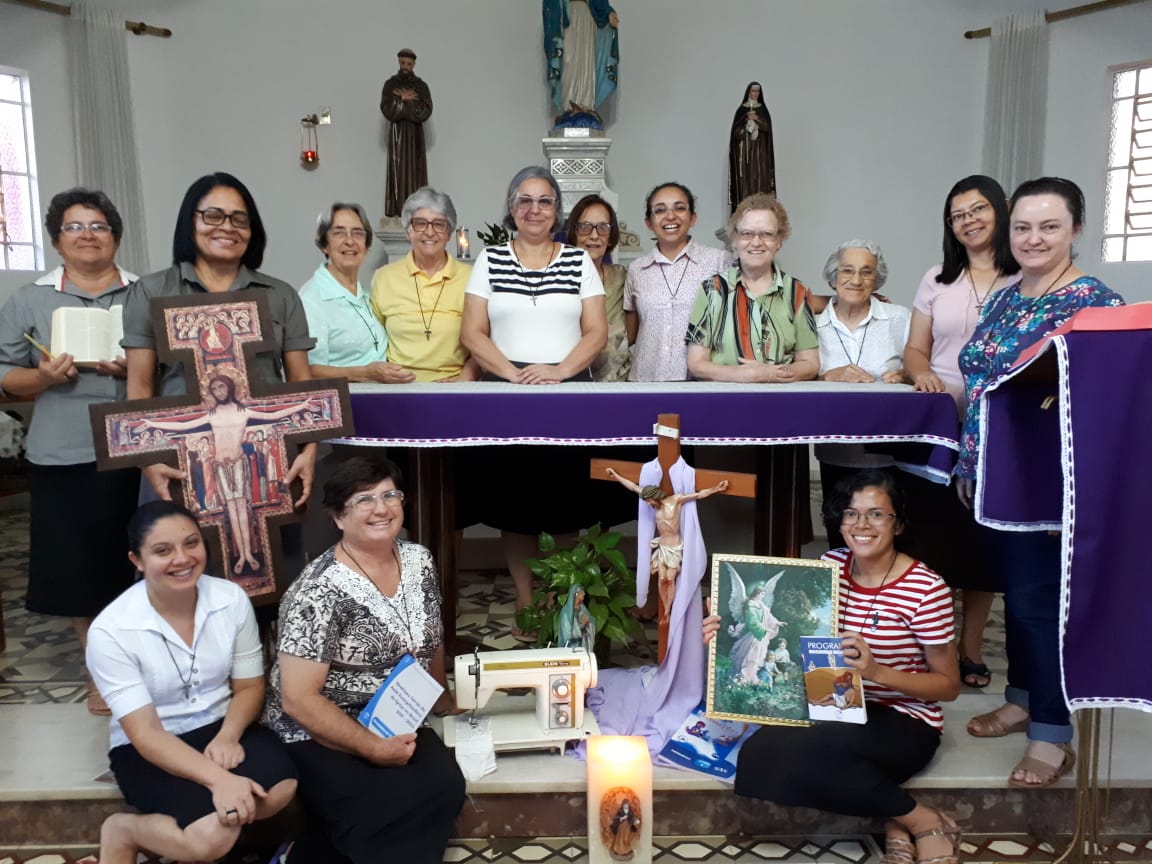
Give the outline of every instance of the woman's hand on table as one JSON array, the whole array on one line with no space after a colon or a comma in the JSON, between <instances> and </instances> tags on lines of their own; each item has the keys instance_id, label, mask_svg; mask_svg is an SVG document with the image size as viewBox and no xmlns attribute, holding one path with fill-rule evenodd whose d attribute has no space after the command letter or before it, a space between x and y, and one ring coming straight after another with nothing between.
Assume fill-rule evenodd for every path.
<instances>
[{"instance_id":1,"label":"woman's hand on table","mask_svg":"<svg viewBox=\"0 0 1152 864\"><path fill-rule=\"evenodd\" d=\"M414 373L395 363L378 361L367 364L365 368L370 378L374 381L387 384L398 383L412 383L415 379Z\"/></svg>"},{"instance_id":2,"label":"woman's hand on table","mask_svg":"<svg viewBox=\"0 0 1152 864\"><path fill-rule=\"evenodd\" d=\"M512 381L521 384L551 384L564 382L565 376L558 365L544 364L532 364L519 369L518 373Z\"/></svg>"},{"instance_id":3,"label":"woman's hand on table","mask_svg":"<svg viewBox=\"0 0 1152 864\"><path fill-rule=\"evenodd\" d=\"M843 383L874 383L876 378L862 368L854 364L850 364L828 370L822 377L827 381Z\"/></svg>"},{"instance_id":4,"label":"woman's hand on table","mask_svg":"<svg viewBox=\"0 0 1152 864\"><path fill-rule=\"evenodd\" d=\"M901 384L906 383L906 377L903 369L895 369L884 372L881 377L881 382L887 384Z\"/></svg>"},{"instance_id":5,"label":"woman's hand on table","mask_svg":"<svg viewBox=\"0 0 1152 864\"><path fill-rule=\"evenodd\" d=\"M941 379L933 372L928 371L914 377L913 381L914 389L920 392L939 393L946 392L945 386Z\"/></svg>"}]
</instances>

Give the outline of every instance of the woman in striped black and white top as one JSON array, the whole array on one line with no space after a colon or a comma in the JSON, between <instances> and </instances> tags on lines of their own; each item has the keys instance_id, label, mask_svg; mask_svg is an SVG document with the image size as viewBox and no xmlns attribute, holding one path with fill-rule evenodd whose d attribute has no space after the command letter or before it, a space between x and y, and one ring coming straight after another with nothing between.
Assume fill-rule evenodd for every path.
<instances>
[{"instance_id":1,"label":"woman in striped black and white top","mask_svg":"<svg viewBox=\"0 0 1152 864\"><path fill-rule=\"evenodd\" d=\"M895 548L906 522L904 496L890 473L872 468L842 479L825 503L825 516L838 522L848 548L832 550L823 557L840 567L838 620L846 664L858 671L864 680L868 715L866 725L830 722L808 727L764 726L741 749L735 785L738 794L850 815L887 818L885 864L956 864L960 831L946 816L917 802L899 785L925 768L938 747L943 723L939 702L955 700L959 687L951 595L943 580L925 565ZM716 631L718 617L705 621L706 638Z\"/></svg>"},{"instance_id":2,"label":"woman in striped black and white top","mask_svg":"<svg viewBox=\"0 0 1152 864\"><path fill-rule=\"evenodd\" d=\"M460 341L483 370L482 380L532 385L592 380L590 366L606 345L608 329L603 284L588 251L553 240L564 221L559 186L545 167L532 166L519 171L508 187L504 225L516 232L512 241L483 249L478 257L466 290ZM516 588L516 610L530 606L533 575L524 560L538 554L537 534L571 535L602 520L587 469L587 455L577 447L504 447L473 452L457 462L458 488L485 490L477 503L465 497L459 504L466 515L457 519L461 525L477 520L501 530L506 560ZM562 478L568 493L561 497L535 482L544 475ZM516 627L512 635L523 642L535 641L535 633ZM507 481L516 477L524 478L523 484Z\"/></svg>"}]
</instances>

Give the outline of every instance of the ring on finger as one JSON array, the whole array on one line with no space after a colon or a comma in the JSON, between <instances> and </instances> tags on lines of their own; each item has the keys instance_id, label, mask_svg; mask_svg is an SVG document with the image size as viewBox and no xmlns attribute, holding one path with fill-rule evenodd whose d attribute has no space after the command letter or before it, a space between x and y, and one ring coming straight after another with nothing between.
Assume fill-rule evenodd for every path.
<instances>
[{"instance_id":1,"label":"ring on finger","mask_svg":"<svg viewBox=\"0 0 1152 864\"><path fill-rule=\"evenodd\" d=\"M225 815L238 815L238 810L234 808L233 808L226 810Z\"/></svg>"}]
</instances>

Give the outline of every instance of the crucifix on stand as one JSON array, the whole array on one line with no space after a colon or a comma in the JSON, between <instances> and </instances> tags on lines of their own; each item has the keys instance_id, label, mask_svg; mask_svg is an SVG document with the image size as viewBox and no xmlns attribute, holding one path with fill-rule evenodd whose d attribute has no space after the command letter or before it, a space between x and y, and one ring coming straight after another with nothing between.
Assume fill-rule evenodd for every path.
<instances>
[{"instance_id":1,"label":"crucifix on stand","mask_svg":"<svg viewBox=\"0 0 1152 864\"><path fill-rule=\"evenodd\" d=\"M658 446L657 460L662 471L659 486L639 486L642 464L615 460L592 459L590 476L599 480L614 480L639 495L642 501L655 511L656 536L652 539L649 566L651 575L657 576L659 608L658 661L663 664L668 649L670 614L677 587L684 546L680 531L681 511L684 506L715 494L754 498L756 483L755 475L702 469L695 474L696 488L690 491L675 491L669 471L680 457L680 416L676 414L660 414L654 427ZM636 566L645 566L641 549Z\"/></svg>"}]
</instances>

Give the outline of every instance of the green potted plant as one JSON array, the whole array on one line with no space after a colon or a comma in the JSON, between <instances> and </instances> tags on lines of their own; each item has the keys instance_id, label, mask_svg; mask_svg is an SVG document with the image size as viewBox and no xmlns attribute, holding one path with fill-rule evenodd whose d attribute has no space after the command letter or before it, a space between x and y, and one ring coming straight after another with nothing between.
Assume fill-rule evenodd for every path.
<instances>
[{"instance_id":1,"label":"green potted plant","mask_svg":"<svg viewBox=\"0 0 1152 864\"><path fill-rule=\"evenodd\" d=\"M537 631L537 645L544 646L555 643L561 611L573 586L581 585L585 592L584 605L592 617L601 660L610 640L626 645L641 631L641 624L626 612L635 605L635 577L618 548L622 538L618 532L604 531L597 524L579 536L572 548L558 548L554 537L546 533L539 535L538 546L545 555L526 561L540 581L540 589L534 593L531 605L516 612L516 623L523 631Z\"/></svg>"},{"instance_id":2,"label":"green potted plant","mask_svg":"<svg viewBox=\"0 0 1152 864\"><path fill-rule=\"evenodd\" d=\"M487 233L477 230L477 237L487 246L494 246L499 244L508 242L511 238L511 232L498 222L496 223L486 223Z\"/></svg>"}]
</instances>

